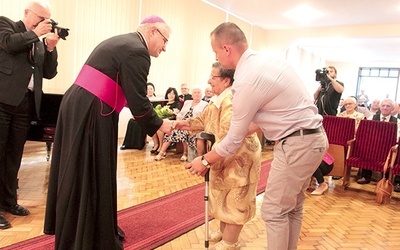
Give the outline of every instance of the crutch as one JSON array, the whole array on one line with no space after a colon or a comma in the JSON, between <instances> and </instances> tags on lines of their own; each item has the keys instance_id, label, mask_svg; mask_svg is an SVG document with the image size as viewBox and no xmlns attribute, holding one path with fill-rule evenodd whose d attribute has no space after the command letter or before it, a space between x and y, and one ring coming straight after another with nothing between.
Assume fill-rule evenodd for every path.
<instances>
[{"instance_id":1,"label":"crutch","mask_svg":"<svg viewBox=\"0 0 400 250\"><path fill-rule=\"evenodd\" d=\"M208 249L209 247L209 207L208 203L209 191L209 169L208 169L205 175L205 193L204 197L205 205L205 248ZM207 152L212 149L211 148L215 141L215 136L212 134L204 132L200 132L200 133L196 135L196 138L201 138L207 141L210 141L210 145L209 148L206 142L206 152Z\"/></svg>"}]
</instances>

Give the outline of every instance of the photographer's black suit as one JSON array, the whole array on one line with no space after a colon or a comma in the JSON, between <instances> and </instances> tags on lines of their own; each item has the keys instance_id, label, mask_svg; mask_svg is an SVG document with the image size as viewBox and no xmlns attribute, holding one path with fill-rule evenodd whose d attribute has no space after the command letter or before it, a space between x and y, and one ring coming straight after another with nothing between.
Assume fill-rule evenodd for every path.
<instances>
[{"instance_id":1,"label":"photographer's black suit","mask_svg":"<svg viewBox=\"0 0 400 250\"><path fill-rule=\"evenodd\" d=\"M42 92L42 78L52 79L57 73L57 51L48 52L43 44L33 31L27 31L25 26L22 21L15 22L5 17L0 17L0 125L0 206L7 207L15 205L17 201L16 191L17 185L17 176L21 161L24 146L30 122L34 115L39 116ZM33 73L34 85L33 92L28 91L28 86ZM34 52L31 51L34 44Z\"/></svg>"}]
</instances>

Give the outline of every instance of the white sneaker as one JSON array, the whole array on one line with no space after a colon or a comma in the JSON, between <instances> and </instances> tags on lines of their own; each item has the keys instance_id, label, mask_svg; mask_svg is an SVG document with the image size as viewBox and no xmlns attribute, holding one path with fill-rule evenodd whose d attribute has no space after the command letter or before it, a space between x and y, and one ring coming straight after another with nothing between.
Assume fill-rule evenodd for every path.
<instances>
[{"instance_id":1,"label":"white sneaker","mask_svg":"<svg viewBox=\"0 0 400 250\"><path fill-rule=\"evenodd\" d=\"M228 244L223 240L222 240L210 248L208 249L213 250L240 250L241 246L240 241L239 241L234 244Z\"/></svg>"},{"instance_id":2,"label":"white sneaker","mask_svg":"<svg viewBox=\"0 0 400 250\"><path fill-rule=\"evenodd\" d=\"M188 158L187 155L183 154L185 155L181 155L183 156L179 159L182 161L187 161Z\"/></svg>"},{"instance_id":3,"label":"white sneaker","mask_svg":"<svg viewBox=\"0 0 400 250\"><path fill-rule=\"evenodd\" d=\"M223 236L223 233L218 229L217 231L211 232L209 237L209 241L216 242L221 241Z\"/></svg>"},{"instance_id":4,"label":"white sneaker","mask_svg":"<svg viewBox=\"0 0 400 250\"><path fill-rule=\"evenodd\" d=\"M166 158L166 152L160 151L158 155L154 158L156 161L159 161L165 158Z\"/></svg>"}]
</instances>

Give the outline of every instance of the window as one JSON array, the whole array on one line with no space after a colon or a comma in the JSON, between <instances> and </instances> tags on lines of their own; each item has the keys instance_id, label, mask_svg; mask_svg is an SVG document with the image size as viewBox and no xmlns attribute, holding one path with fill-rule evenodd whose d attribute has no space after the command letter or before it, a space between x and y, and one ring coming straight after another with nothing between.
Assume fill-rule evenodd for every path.
<instances>
[{"instance_id":1,"label":"window","mask_svg":"<svg viewBox=\"0 0 400 250\"><path fill-rule=\"evenodd\" d=\"M367 96L368 94L369 104L375 99L381 100L385 98L389 98L395 101L400 98L399 81L399 68L359 68L359 74L357 87L356 92L356 96L359 96L361 94L361 90L364 90Z\"/></svg>"}]
</instances>

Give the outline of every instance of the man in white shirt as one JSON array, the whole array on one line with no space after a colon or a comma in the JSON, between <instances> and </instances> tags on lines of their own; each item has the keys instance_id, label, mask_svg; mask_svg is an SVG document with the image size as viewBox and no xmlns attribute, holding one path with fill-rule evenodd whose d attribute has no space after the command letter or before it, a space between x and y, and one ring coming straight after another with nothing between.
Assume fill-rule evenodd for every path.
<instances>
[{"instance_id":1,"label":"man in white shirt","mask_svg":"<svg viewBox=\"0 0 400 250\"><path fill-rule=\"evenodd\" d=\"M242 30L235 23L222 23L211 34L211 45L217 59L225 69L235 69L234 81L232 89L233 95L233 112L229 132L216 148L203 156L196 158L185 167L193 174L203 173L209 166L213 172L213 163L230 156L239 148L246 134L257 131L260 127L268 140L276 141L274 149L274 155L261 210L262 216L266 223L268 243L268 249L296 249L301 227L305 196L304 192L308 186L310 178L319 165L328 146L326 135L322 128L322 118L312 100L305 86L293 69L284 61L264 55L259 54L249 49L246 38Z\"/></svg>"}]
</instances>

